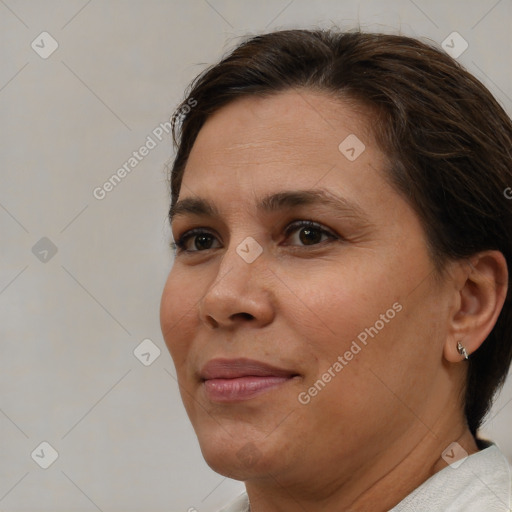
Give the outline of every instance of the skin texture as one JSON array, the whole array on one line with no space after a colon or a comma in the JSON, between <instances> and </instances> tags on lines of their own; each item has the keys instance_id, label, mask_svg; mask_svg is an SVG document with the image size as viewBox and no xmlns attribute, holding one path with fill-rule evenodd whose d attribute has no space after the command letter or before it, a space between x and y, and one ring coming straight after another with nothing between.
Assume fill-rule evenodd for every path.
<instances>
[{"instance_id":1,"label":"skin texture","mask_svg":"<svg viewBox=\"0 0 512 512\"><path fill-rule=\"evenodd\" d=\"M193 227L212 235L210 246L200 245L197 235L186 242L191 253L178 252L162 295L161 328L174 362L183 400L207 463L218 473L245 481L253 512L338 510L342 511L388 510L434 473L447 466L440 454L455 440L470 454L478 450L465 422L461 400L467 365L455 347L460 340L471 355L494 326L506 293L507 271L502 253L488 251L468 261L448 263L444 276L437 275L427 249L424 231L413 209L385 178L386 159L368 129L368 112L353 102L336 100L312 91L288 91L264 98L248 97L234 101L214 114L201 129L187 163L179 199L200 197L213 202L221 216L185 215L173 218L172 229L175 241ZM292 370L299 376L274 389L239 403L215 403L208 400L198 373L206 361L216 358L247 357ZM349 210L341 214L329 206L299 206L269 213L257 212L256 203L264 195L289 190L323 189L356 205L364 220ZM297 400L351 347L353 341L398 302L401 308L347 364L305 406ZM296 220L312 220L336 237L315 231L319 241L311 244L300 226L286 235L285 228ZM352 162L341 153L337 146L352 133L366 145L361 155ZM235 249L249 235L256 240L264 251L251 264L244 261Z\"/></svg>"}]
</instances>

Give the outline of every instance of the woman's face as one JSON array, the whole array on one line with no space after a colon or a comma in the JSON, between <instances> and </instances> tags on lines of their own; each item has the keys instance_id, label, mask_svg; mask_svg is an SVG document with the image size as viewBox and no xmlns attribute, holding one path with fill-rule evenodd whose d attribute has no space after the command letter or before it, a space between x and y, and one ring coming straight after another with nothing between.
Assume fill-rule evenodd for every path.
<instances>
[{"instance_id":1,"label":"woman's face","mask_svg":"<svg viewBox=\"0 0 512 512\"><path fill-rule=\"evenodd\" d=\"M240 480L275 478L313 482L319 474L323 485L372 466L387 450L406 455L420 436L429 435L429 419L439 413L448 377L442 363L442 348L447 335L447 319L453 295L449 284L436 281L423 230L413 209L384 179L386 160L370 134L364 109L318 93L289 91L264 98L248 97L235 101L214 114L201 129L188 160L178 201L187 207L178 208L171 224L175 241L194 228L176 257L164 290L161 305L161 327L176 368L182 398L206 460L215 471ZM306 220L315 225L299 225Z\"/></svg>"}]
</instances>

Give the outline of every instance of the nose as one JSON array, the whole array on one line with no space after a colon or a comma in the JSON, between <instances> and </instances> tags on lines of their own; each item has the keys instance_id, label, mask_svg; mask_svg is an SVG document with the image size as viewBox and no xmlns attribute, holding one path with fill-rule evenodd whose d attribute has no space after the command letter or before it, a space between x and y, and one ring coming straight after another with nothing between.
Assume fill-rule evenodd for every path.
<instances>
[{"instance_id":1,"label":"nose","mask_svg":"<svg viewBox=\"0 0 512 512\"><path fill-rule=\"evenodd\" d=\"M271 278L272 274L266 265L263 253L254 261L250 263L246 262L233 248L229 248L224 255L212 283L209 284L199 304L199 313L201 321L211 328L222 328L231 329L244 324L261 327L271 323L275 315L273 295L271 287Z\"/></svg>"}]
</instances>

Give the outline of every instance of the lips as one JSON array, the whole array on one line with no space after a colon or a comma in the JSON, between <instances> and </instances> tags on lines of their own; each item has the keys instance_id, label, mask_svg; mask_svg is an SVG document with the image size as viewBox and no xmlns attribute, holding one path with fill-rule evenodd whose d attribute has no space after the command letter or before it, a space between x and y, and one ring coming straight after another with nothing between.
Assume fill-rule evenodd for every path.
<instances>
[{"instance_id":1,"label":"lips","mask_svg":"<svg viewBox=\"0 0 512 512\"><path fill-rule=\"evenodd\" d=\"M289 369L281 368L258 361L247 359L214 359L207 363L199 373L208 399L214 402L233 402L246 400L284 385L295 377L298 377L298 373Z\"/></svg>"},{"instance_id":2,"label":"lips","mask_svg":"<svg viewBox=\"0 0 512 512\"><path fill-rule=\"evenodd\" d=\"M274 376L277 377L289 377L297 374L296 372L289 370L277 367L255 360L242 358L238 359L215 359L208 362L202 369L199 376L204 380L217 379L230 379L249 376L264 377Z\"/></svg>"}]
</instances>

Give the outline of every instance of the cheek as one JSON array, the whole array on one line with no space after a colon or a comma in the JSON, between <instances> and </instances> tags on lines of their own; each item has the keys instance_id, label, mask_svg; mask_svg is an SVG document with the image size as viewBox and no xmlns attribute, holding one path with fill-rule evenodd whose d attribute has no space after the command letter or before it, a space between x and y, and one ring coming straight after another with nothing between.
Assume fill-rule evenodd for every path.
<instances>
[{"instance_id":1,"label":"cheek","mask_svg":"<svg viewBox=\"0 0 512 512\"><path fill-rule=\"evenodd\" d=\"M163 336L171 356L177 369L182 366L187 356L193 337L193 319L197 318L196 305L197 301L194 298L189 285L187 285L177 272L173 270L169 275L163 291L160 306L160 323Z\"/></svg>"},{"instance_id":2,"label":"cheek","mask_svg":"<svg viewBox=\"0 0 512 512\"><path fill-rule=\"evenodd\" d=\"M398 388L402 388L403 367L394 368L396 361L401 360L408 366L414 362L407 359L414 356L409 345L414 333L425 332L418 324L418 312L407 296L408 290L401 275L409 270L403 264L401 269L388 262L357 258L357 264L347 257L344 262L326 262L321 272L311 273L294 272L294 289L301 292L294 299L293 315L289 320L299 339L304 340L303 349L308 370L303 388L308 389L324 376L329 381L318 404L326 403L328 408L345 404L343 416L351 416L349 409L357 413L364 412L377 385L383 387L376 376L367 369L372 367L376 374L389 377L389 369L393 369L392 381ZM377 393L376 400L384 402L387 395L384 388L381 393Z\"/></svg>"},{"instance_id":3,"label":"cheek","mask_svg":"<svg viewBox=\"0 0 512 512\"><path fill-rule=\"evenodd\" d=\"M378 431L381 423L389 431L402 428L415 418L411 411L420 411L425 404L427 391L435 380L439 369L444 329L442 318L443 297L438 294L432 284L426 281L413 292L402 286L383 288L381 294L373 294L364 299L360 295L356 304L347 302L345 311L340 311L333 329L340 331L346 326L345 334L341 334L337 343L325 339L327 347L323 347L321 374L331 367L339 355L343 357L342 368L324 390L317 404L340 418L340 422L358 421L365 417L365 427L358 426L365 435L370 435L373 430ZM389 420L390 411L393 421Z\"/></svg>"},{"instance_id":4,"label":"cheek","mask_svg":"<svg viewBox=\"0 0 512 512\"><path fill-rule=\"evenodd\" d=\"M364 265L364 260L360 258L357 265L352 265L348 259L343 263L336 261L326 261L319 270L314 272L292 268L288 276L283 276L283 281L293 284L294 295L286 294L281 297L281 302L287 304L286 311L291 317L289 323L299 327L295 329L305 334L306 339L315 340L314 349L320 359L343 353L358 336L377 322L382 329L380 315L391 309L389 317L396 316L392 306L399 296L398 291L394 289L388 278L390 272L385 272L381 266L373 264Z\"/></svg>"}]
</instances>

